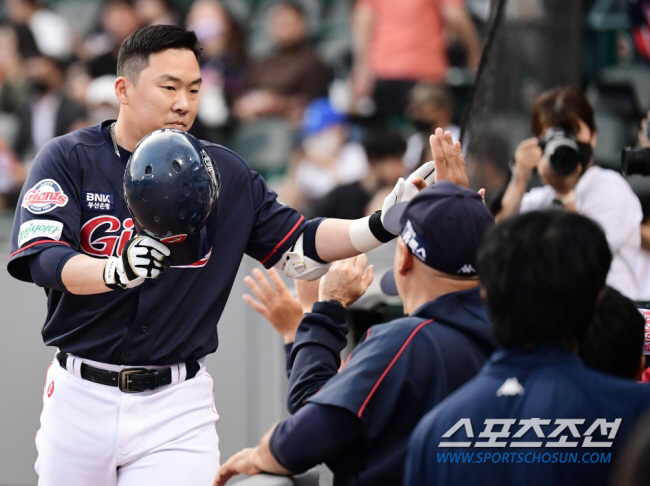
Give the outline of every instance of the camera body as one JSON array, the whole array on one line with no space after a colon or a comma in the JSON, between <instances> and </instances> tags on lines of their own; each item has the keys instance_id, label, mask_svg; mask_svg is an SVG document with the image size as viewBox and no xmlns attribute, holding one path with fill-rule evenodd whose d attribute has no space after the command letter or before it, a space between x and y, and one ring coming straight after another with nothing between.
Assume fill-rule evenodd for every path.
<instances>
[{"instance_id":1,"label":"camera body","mask_svg":"<svg viewBox=\"0 0 650 486\"><path fill-rule=\"evenodd\" d=\"M575 171L579 165L585 169L591 159L592 151L591 145L578 141L573 133L567 131L560 127L552 127L547 130L543 137L539 137L539 145L543 152L544 156L548 159L551 170L559 176L567 176Z\"/></svg>"}]
</instances>

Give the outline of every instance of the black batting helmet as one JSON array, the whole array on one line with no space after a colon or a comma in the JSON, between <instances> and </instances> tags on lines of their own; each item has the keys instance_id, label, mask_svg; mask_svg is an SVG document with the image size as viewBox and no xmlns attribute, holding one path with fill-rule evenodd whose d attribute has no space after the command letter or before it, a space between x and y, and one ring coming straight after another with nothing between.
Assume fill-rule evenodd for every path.
<instances>
[{"instance_id":1,"label":"black batting helmet","mask_svg":"<svg viewBox=\"0 0 650 486\"><path fill-rule=\"evenodd\" d=\"M178 243L198 233L204 225L215 205L220 191L220 177L214 160L200 142L190 134L176 129L159 129L145 136L137 145L127 163L124 178L124 193L127 206L139 233L143 233L165 243Z\"/></svg>"}]
</instances>

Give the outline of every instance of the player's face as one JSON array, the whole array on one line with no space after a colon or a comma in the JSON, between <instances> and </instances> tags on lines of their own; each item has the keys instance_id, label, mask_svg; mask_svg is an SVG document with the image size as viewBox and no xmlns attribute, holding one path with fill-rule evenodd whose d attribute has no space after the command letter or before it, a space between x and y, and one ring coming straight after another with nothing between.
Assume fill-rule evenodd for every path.
<instances>
[{"instance_id":1,"label":"player's face","mask_svg":"<svg viewBox=\"0 0 650 486\"><path fill-rule=\"evenodd\" d=\"M131 121L130 125L136 131L139 138L159 128L174 128L186 131L190 129L197 114L200 98L199 91L201 84L201 77L199 65L192 51L185 49L169 49L151 55L147 66L142 70L136 83L129 83L129 88L128 104Z\"/></svg>"}]
</instances>

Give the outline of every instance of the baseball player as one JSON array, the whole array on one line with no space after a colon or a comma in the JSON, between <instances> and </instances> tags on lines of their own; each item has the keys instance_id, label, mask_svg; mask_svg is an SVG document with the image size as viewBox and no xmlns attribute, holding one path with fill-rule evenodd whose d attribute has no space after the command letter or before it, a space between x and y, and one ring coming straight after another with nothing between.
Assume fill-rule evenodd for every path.
<instances>
[{"instance_id":1,"label":"baseball player","mask_svg":"<svg viewBox=\"0 0 650 486\"><path fill-rule=\"evenodd\" d=\"M214 485L221 486L232 476L240 473L255 474L264 471L280 474L300 473L324 461L333 472L335 485L401 485L409 436L423 415L478 372L496 345L479 291L475 260L481 237L493 223L493 218L477 193L443 180L423 190L407 204L398 204L388 211L386 221L392 229L402 232L396 250L393 273L382 279L383 289L399 291L407 317L371 327L339 374L340 353L345 344L347 307L363 293L372 279L372 271L365 268L365 255L334 264L320 282L319 299L298 327L292 347L289 400L294 415L273 427L255 448L242 450L223 464Z\"/></svg>"},{"instance_id":2,"label":"baseball player","mask_svg":"<svg viewBox=\"0 0 650 486\"><path fill-rule=\"evenodd\" d=\"M200 49L195 34L172 26L158 25L135 31L120 47L115 93L120 104L119 118L51 140L37 155L21 195L14 222L8 270L14 277L44 287L48 298L48 312L42 331L44 342L59 349L46 377L41 425L36 438L38 457L36 464L40 485L194 485L210 483L217 471L219 454L212 378L205 372L204 357L218 348L217 325L243 254L247 254L269 267L282 262L286 276L311 279L327 271L327 262L356 255L394 237L382 226L381 213L359 220L305 220L298 212L277 202L275 193L233 152L221 146L205 143L205 149L215 161L220 175L219 196L202 229L184 242L167 244L137 231L122 195L125 166L138 141L156 129L189 130L197 114L201 81L198 59ZM400 181L385 204L387 208L417 191L412 178ZM193 150L171 138L169 149L190 157ZM175 245L180 245L194 259L174 261ZM144 146L140 155L146 159L149 150Z\"/></svg>"}]
</instances>

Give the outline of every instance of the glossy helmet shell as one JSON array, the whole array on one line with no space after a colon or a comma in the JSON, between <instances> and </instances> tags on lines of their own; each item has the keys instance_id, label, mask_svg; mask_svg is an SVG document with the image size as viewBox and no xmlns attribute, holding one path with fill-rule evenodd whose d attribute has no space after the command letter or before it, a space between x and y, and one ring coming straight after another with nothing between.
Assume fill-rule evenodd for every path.
<instances>
[{"instance_id":1,"label":"glossy helmet shell","mask_svg":"<svg viewBox=\"0 0 650 486\"><path fill-rule=\"evenodd\" d=\"M213 158L195 137L183 131L174 129L159 129L145 136L137 145L127 163L124 178L124 194L126 203L138 231L165 243L176 243L198 233L215 207L219 194L221 182L219 173Z\"/></svg>"}]
</instances>

